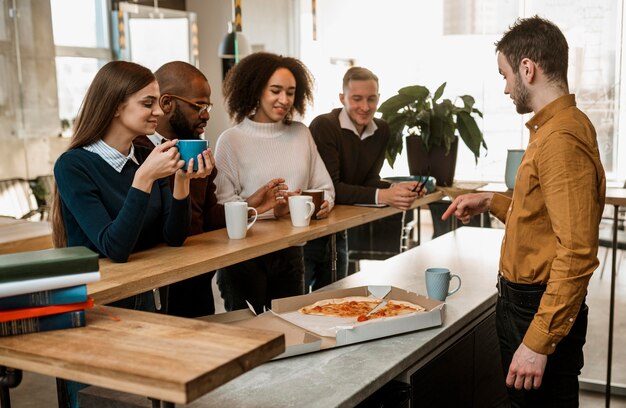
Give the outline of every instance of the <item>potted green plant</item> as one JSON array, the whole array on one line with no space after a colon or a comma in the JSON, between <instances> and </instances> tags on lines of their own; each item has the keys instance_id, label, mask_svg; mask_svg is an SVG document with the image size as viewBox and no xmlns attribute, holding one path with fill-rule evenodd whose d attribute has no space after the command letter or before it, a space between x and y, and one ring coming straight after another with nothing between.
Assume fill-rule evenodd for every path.
<instances>
[{"instance_id":1,"label":"potted green plant","mask_svg":"<svg viewBox=\"0 0 626 408\"><path fill-rule=\"evenodd\" d=\"M476 163L479 157L481 146L487 149L482 133L476 122L476 114L482 118L482 112L474 107L475 100L471 95L457 97L463 102L463 106L458 106L449 99L441 99L446 85L445 81L432 95L426 87L420 85L406 86L381 104L378 111L382 113L382 118L389 124L391 135L386 152L386 160L393 167L397 155L402 152L404 139L406 136L410 175L424 175L428 172L437 179L437 185L450 186L453 180L459 136L474 155Z\"/></svg>"}]
</instances>

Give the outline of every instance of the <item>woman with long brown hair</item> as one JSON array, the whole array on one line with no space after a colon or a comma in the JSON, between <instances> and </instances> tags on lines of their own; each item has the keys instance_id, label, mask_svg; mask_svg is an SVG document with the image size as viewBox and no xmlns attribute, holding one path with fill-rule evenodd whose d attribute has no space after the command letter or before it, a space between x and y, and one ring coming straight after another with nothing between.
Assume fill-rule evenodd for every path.
<instances>
[{"instance_id":1,"label":"woman with long brown hair","mask_svg":"<svg viewBox=\"0 0 626 408\"><path fill-rule=\"evenodd\" d=\"M159 87L151 71L137 64L123 61L113 61L100 68L88 90L76 120L72 139L68 150L60 156L55 164L54 173L57 186L52 205L53 238L55 246L85 246L116 262L125 262L132 252L151 247L163 242L173 246L183 245L189 228L189 179L206 176L212 171L211 161L198 157L198 171L193 173L190 161L187 171L181 170L184 164L175 146L177 140L167 141L151 151L133 146L132 140L139 135L155 133L157 120L163 113L158 103ZM173 191L169 187L167 176L176 173Z\"/></svg>"},{"instance_id":2,"label":"woman with long brown hair","mask_svg":"<svg viewBox=\"0 0 626 408\"><path fill-rule=\"evenodd\" d=\"M132 252L151 247L163 242L173 246L181 246L188 235L190 224L189 183L192 178L209 176L213 167L207 150L197 157L198 169L195 173L191 159L185 172L182 168L184 163L175 147L177 140L168 141L154 148L153 152L141 147L134 147L132 141L136 136L155 133L157 119L164 114L158 104L159 87L152 72L143 66L126 61L113 61L100 68L89 88L75 122L74 133L68 150L59 157L54 168L56 186L52 208L53 239L56 247L73 246L85 246L116 262L126 262ZM117 306L155 312L159 307L158 289L112 303ZM77 406L77 391L85 385L66 381L67 406ZM170 190L168 176L175 173L174 190Z\"/></svg>"}]
</instances>

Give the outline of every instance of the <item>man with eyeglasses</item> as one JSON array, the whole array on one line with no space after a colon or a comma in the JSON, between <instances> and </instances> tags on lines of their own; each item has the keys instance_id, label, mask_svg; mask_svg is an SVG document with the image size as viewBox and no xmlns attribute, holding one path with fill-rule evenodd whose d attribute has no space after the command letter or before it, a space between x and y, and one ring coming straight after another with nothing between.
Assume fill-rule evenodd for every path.
<instances>
[{"instance_id":1,"label":"man with eyeglasses","mask_svg":"<svg viewBox=\"0 0 626 408\"><path fill-rule=\"evenodd\" d=\"M161 94L159 104L164 113L163 117L159 119L155 134L136 138L134 144L152 148L165 140L178 139L201 139L210 116L209 113L213 105L210 101L211 88L205 75L193 65L180 61L165 63L155 73ZM167 314L184 317L196 317L215 313L215 308L211 281L216 272L212 271L171 285L166 295L167 300L162 302L167 308ZM192 235L225 227L225 217L223 205L217 203L214 180L217 175L217 171L212 153L209 154L214 166L213 172L206 178L192 180L190 184L190 195L192 211L192 220L190 235ZM266 199L274 199L272 192L285 180L276 179L268 182L248 199L248 204L254 208L264 205Z\"/></svg>"}]
</instances>

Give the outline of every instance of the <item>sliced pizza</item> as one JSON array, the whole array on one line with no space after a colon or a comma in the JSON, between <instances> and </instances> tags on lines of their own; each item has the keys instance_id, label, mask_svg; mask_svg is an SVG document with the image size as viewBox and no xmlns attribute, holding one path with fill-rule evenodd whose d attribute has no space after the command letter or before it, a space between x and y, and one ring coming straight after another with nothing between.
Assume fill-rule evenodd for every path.
<instances>
[{"instance_id":1,"label":"sliced pizza","mask_svg":"<svg viewBox=\"0 0 626 408\"><path fill-rule=\"evenodd\" d=\"M368 316L367 314L362 315L358 316L357 321L361 322L373 319L396 316L418 312L422 312L426 310L425 308L419 305L410 302L397 300L390 300L378 310Z\"/></svg>"},{"instance_id":2,"label":"sliced pizza","mask_svg":"<svg viewBox=\"0 0 626 408\"><path fill-rule=\"evenodd\" d=\"M355 296L351 297L328 299L321 300L311 305L300 308L299 312L303 314L323 316L348 317L357 317L368 313L381 303L381 300L362 296Z\"/></svg>"},{"instance_id":3,"label":"sliced pizza","mask_svg":"<svg viewBox=\"0 0 626 408\"><path fill-rule=\"evenodd\" d=\"M300 313L309 315L343 317L346 318L352 317L357 318L357 321L361 322L373 319L397 316L412 313L425 311L424 307L410 302L397 300L389 300L377 310L370 314L383 300L359 296L350 297L329 299L325 299L299 309Z\"/></svg>"}]
</instances>

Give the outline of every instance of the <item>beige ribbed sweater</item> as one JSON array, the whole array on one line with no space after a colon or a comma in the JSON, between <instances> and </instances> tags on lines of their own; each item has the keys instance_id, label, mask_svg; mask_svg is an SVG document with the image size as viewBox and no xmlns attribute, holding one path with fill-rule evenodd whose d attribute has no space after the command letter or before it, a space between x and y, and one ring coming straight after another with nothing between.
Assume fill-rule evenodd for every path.
<instances>
[{"instance_id":1,"label":"beige ribbed sweater","mask_svg":"<svg viewBox=\"0 0 626 408\"><path fill-rule=\"evenodd\" d=\"M236 126L225 131L220 136L216 145L215 156L218 173L216 180L218 203L245 200L262 185L274 178L285 178L289 191L300 189L324 189L326 199L333 207L335 194L332 181L320 156L308 128L300 122L293 122L289 125L282 123L259 123L246 118Z\"/></svg>"}]
</instances>

